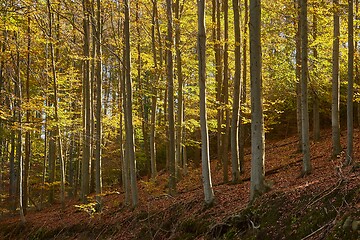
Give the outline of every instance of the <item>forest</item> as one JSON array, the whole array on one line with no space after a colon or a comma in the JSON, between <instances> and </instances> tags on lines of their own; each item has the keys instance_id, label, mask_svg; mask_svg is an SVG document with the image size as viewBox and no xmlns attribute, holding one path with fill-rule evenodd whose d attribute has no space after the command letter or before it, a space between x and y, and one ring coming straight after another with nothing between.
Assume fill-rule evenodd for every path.
<instances>
[{"instance_id":1,"label":"forest","mask_svg":"<svg viewBox=\"0 0 360 240\"><path fill-rule=\"evenodd\" d=\"M287 239L357 239L360 235L360 94L360 17L358 0L140 0L1 0L0 5L0 238L9 239Z\"/></svg>"}]
</instances>

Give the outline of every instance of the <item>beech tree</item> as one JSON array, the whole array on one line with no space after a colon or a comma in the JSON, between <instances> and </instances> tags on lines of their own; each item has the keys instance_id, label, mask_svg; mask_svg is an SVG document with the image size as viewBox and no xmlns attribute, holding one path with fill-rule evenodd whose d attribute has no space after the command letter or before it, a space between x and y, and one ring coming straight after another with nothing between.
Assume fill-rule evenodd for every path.
<instances>
[{"instance_id":1,"label":"beech tree","mask_svg":"<svg viewBox=\"0 0 360 240\"><path fill-rule=\"evenodd\" d=\"M352 162L353 154L353 130L354 132L353 125L353 101L354 69L354 35L353 37L354 31L354 25L353 0L348 0L348 79L347 102L347 145L346 164L350 164Z\"/></svg>"},{"instance_id":2,"label":"beech tree","mask_svg":"<svg viewBox=\"0 0 360 240\"><path fill-rule=\"evenodd\" d=\"M300 25L301 47L301 124L302 137L301 138L302 142L303 162L302 173L305 175L311 172L310 154L309 143L309 131L308 96L308 37L307 32L308 34L307 15L307 0L300 0Z\"/></svg>"},{"instance_id":3,"label":"beech tree","mask_svg":"<svg viewBox=\"0 0 360 240\"><path fill-rule=\"evenodd\" d=\"M209 205L213 203L214 199L214 195L212 187L211 175L210 168L209 143L208 128L207 124L206 101L206 41L205 18L205 0L198 0L197 5L198 3L198 71L199 77L200 99L200 115L201 135L201 139L202 177L205 199L205 203Z\"/></svg>"},{"instance_id":4,"label":"beech tree","mask_svg":"<svg viewBox=\"0 0 360 240\"><path fill-rule=\"evenodd\" d=\"M169 191L172 196L176 193L176 174L178 166L176 162L175 149L175 130L174 107L174 84L173 61L173 56L172 52L173 42L174 41L173 36L173 16L172 18L173 13L172 9L173 7L172 0L166 0L167 12L167 31L166 46L167 66L166 71L167 69L168 99L168 122L169 126L168 135L169 140L168 151L170 175L169 182Z\"/></svg>"},{"instance_id":5,"label":"beech tree","mask_svg":"<svg viewBox=\"0 0 360 240\"><path fill-rule=\"evenodd\" d=\"M339 117L340 100L339 65L340 64L339 59L339 54L340 22L339 13L340 9L339 0L333 0L333 12L334 10L333 17L334 21L333 36L333 40L332 71L332 109L331 113L332 119L332 131L333 157L335 157L341 152L340 135L340 115Z\"/></svg>"},{"instance_id":6,"label":"beech tree","mask_svg":"<svg viewBox=\"0 0 360 240\"><path fill-rule=\"evenodd\" d=\"M250 198L252 202L258 194L262 194L265 190L265 145L264 124L262 96L262 70L261 47L261 5L260 0L250 0L250 20L249 24L250 36L250 69L251 91L251 175Z\"/></svg>"},{"instance_id":7,"label":"beech tree","mask_svg":"<svg viewBox=\"0 0 360 240\"><path fill-rule=\"evenodd\" d=\"M240 32L240 8L238 0L233 0L234 24L235 46L235 66L234 85L233 100L233 104L231 124L231 151L232 173L232 181L237 183L240 179L239 148L238 138L239 118L240 109L239 111L240 104L241 86L241 48L240 43L241 39Z\"/></svg>"}]
</instances>

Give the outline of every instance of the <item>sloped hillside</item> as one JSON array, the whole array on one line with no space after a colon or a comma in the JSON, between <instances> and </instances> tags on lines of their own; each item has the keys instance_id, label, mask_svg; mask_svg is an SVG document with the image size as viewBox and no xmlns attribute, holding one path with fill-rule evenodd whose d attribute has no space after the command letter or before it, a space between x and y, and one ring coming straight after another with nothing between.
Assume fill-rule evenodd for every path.
<instances>
[{"instance_id":1,"label":"sloped hillside","mask_svg":"<svg viewBox=\"0 0 360 240\"><path fill-rule=\"evenodd\" d=\"M217 239L358 239L360 235L360 131L355 131L354 162L353 166L342 166L345 157L343 153L335 159L331 159L331 132L322 132L322 141L311 144L311 150L313 173L305 177L300 177L301 163L301 155L297 150L297 141L295 136L280 141L268 142L266 150L266 178L272 189L249 206L249 183L250 155L248 149L246 157L246 169L240 184L222 184L222 171L217 160L212 160L212 173L216 203L210 207L204 206L201 182L201 169L194 168L178 183L178 196L171 196L166 193L167 175L162 173L154 182L138 181L141 198L139 208L131 209L123 205L123 194L121 189L108 189L104 195L104 207L102 212L97 212L93 204L83 205L75 199L69 202L63 212L60 205L50 206L41 211L30 211L26 217L27 223L22 225L18 216L7 216L0 218L0 239ZM344 135L342 145L346 147Z\"/></svg>"}]
</instances>

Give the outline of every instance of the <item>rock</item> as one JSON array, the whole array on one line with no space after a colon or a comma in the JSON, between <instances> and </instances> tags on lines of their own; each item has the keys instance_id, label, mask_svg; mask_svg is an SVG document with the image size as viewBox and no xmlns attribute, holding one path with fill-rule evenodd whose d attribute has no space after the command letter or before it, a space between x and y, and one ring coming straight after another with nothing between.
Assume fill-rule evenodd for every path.
<instances>
[{"instance_id":1,"label":"rock","mask_svg":"<svg viewBox=\"0 0 360 240\"><path fill-rule=\"evenodd\" d=\"M360 221L356 221L356 220L352 222L352 230L355 231L359 230L360 225Z\"/></svg>"},{"instance_id":2,"label":"rock","mask_svg":"<svg viewBox=\"0 0 360 240\"><path fill-rule=\"evenodd\" d=\"M349 216L349 218L348 216L344 222L343 227L343 229L347 229L351 227L353 220L351 216Z\"/></svg>"}]
</instances>

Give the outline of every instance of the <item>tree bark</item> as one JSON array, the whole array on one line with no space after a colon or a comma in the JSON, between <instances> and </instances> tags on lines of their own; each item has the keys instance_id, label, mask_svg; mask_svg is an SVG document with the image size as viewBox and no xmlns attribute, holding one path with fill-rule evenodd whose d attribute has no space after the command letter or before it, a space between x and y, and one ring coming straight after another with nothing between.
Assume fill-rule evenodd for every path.
<instances>
[{"instance_id":1,"label":"tree bark","mask_svg":"<svg viewBox=\"0 0 360 240\"><path fill-rule=\"evenodd\" d=\"M313 97L313 133L314 141L319 141L320 139L320 118L319 109L320 111L318 93L316 89L312 89ZM315 42L317 39L317 32L318 32L317 28L318 22L316 13L313 13L313 38ZM316 64L318 60L318 54L317 47L318 46L314 45L313 50L313 55L315 60L314 67L315 72L317 72L316 70L317 68ZM314 8L318 7L316 3L314 3Z\"/></svg>"},{"instance_id":2,"label":"tree bark","mask_svg":"<svg viewBox=\"0 0 360 240\"><path fill-rule=\"evenodd\" d=\"M214 199L214 193L212 187L211 175L210 168L209 143L208 130L207 126L206 105L206 41L205 18L205 0L198 0L198 50L199 72L199 77L200 99L200 119L202 150L202 178L204 190L205 199L205 203L209 205L213 203Z\"/></svg>"},{"instance_id":3,"label":"tree bark","mask_svg":"<svg viewBox=\"0 0 360 240\"><path fill-rule=\"evenodd\" d=\"M81 187L81 198L83 202L87 201L86 197L90 192L90 173L91 145L91 141L90 137L91 131L91 122L90 101L91 97L90 84L90 26L90 21L89 10L90 4L89 0L83 0L83 11L84 17L83 21L84 33L84 51L83 74L83 137L83 152L82 156Z\"/></svg>"},{"instance_id":4,"label":"tree bark","mask_svg":"<svg viewBox=\"0 0 360 240\"><path fill-rule=\"evenodd\" d=\"M250 200L253 201L257 195L262 194L265 190L265 146L264 123L263 113L262 94L262 74L261 67L262 69L261 48L261 5L260 0L250 0L250 22L249 26L250 32L250 68L251 90L251 149L252 154L251 157L251 177L250 196Z\"/></svg>"},{"instance_id":5,"label":"tree bark","mask_svg":"<svg viewBox=\"0 0 360 240\"><path fill-rule=\"evenodd\" d=\"M229 60L228 62L229 57L228 50L228 27L229 29L228 23L229 19L228 14L228 0L224 0L223 4L225 5L223 6L224 12L224 56L224 73L222 93L223 97L223 104L225 108L225 131L223 135L222 136L222 151L223 175L223 179L224 183L229 181L228 176L228 152L229 148L228 146L229 142L230 124L230 114L228 104L229 104L228 83L229 82L228 75L229 67L228 69Z\"/></svg>"},{"instance_id":6,"label":"tree bark","mask_svg":"<svg viewBox=\"0 0 360 240\"><path fill-rule=\"evenodd\" d=\"M334 158L341 152L340 135L340 119L339 115L340 101L340 95L339 72L339 45L340 29L339 4L339 0L333 0L334 14L333 19L334 17L334 24L333 35L334 39L333 42L332 69L332 141L333 149L332 154Z\"/></svg>"},{"instance_id":7,"label":"tree bark","mask_svg":"<svg viewBox=\"0 0 360 240\"><path fill-rule=\"evenodd\" d=\"M96 36L97 40L96 49L97 55L96 78L96 112L95 117L96 121L95 134L95 150L96 148L95 157L95 182L96 200L101 207L102 203L102 196L101 198L102 190L102 175L101 171L102 161L102 151L101 147L102 141L102 85L102 29L101 4L101 1L97 0L97 4L96 21L97 29Z\"/></svg>"},{"instance_id":8,"label":"tree bark","mask_svg":"<svg viewBox=\"0 0 360 240\"><path fill-rule=\"evenodd\" d=\"M156 159L156 147L155 143L156 133L156 121L157 99L157 90L156 86L159 82L158 63L156 45L156 25L158 25L157 0L153 1L152 25L152 47L154 66L155 83L153 84L152 91L151 105L150 134L150 150L151 172L151 178L155 178L157 174ZM161 41L161 39L158 40Z\"/></svg>"},{"instance_id":9,"label":"tree bark","mask_svg":"<svg viewBox=\"0 0 360 240\"><path fill-rule=\"evenodd\" d=\"M240 175L239 152L239 147L238 140L239 142L238 136L239 137L238 131L239 125L240 102L241 88L241 52L240 48L241 44L240 27L240 11L239 0L233 0L234 23L235 45L235 70L234 81L233 104L231 125L231 151L232 173L232 181L237 183L240 179Z\"/></svg>"},{"instance_id":10,"label":"tree bark","mask_svg":"<svg viewBox=\"0 0 360 240\"><path fill-rule=\"evenodd\" d=\"M178 88L178 94L177 103L178 107L177 109L176 142L176 168L179 169L181 166L183 169L184 165L180 163L182 162L183 142L182 140L183 136L183 114L184 110L183 97L183 88L184 82L183 84L182 63L182 59L180 45L181 41L180 22L180 0L176 0L175 5L175 37L176 59L177 72ZM178 170L176 177L178 179L180 177L180 173Z\"/></svg>"},{"instance_id":11,"label":"tree bark","mask_svg":"<svg viewBox=\"0 0 360 240\"><path fill-rule=\"evenodd\" d=\"M63 210L65 207L65 165L63 157L62 147L62 143L60 127L59 119L58 114L58 95L57 97L58 92L57 79L55 59L55 55L53 42L52 27L52 13L51 4L50 0L47 1L48 6L49 22L49 33L50 43L49 43L51 59L51 66L53 86L54 98L54 111L56 127L56 138L58 146L58 151L60 166L60 172L61 176L60 183L60 196Z\"/></svg>"},{"instance_id":12,"label":"tree bark","mask_svg":"<svg viewBox=\"0 0 360 240\"><path fill-rule=\"evenodd\" d=\"M307 13L307 0L300 0L301 12L300 16L301 36L301 70L301 98L302 134L302 142L303 160L303 164L302 173L305 175L311 172L310 152L309 145L309 129L308 96L308 51L308 36Z\"/></svg>"},{"instance_id":13,"label":"tree bark","mask_svg":"<svg viewBox=\"0 0 360 240\"><path fill-rule=\"evenodd\" d=\"M24 190L23 199L23 203L24 215L28 214L27 213L27 209L29 196L29 188L28 184L29 178L30 156L31 152L31 139L30 132L28 129L25 133L25 148L24 169L24 183L23 192ZM27 36L28 40L27 45L27 57L26 78L26 99L28 105L30 102L30 64L31 66L30 59L31 42L30 21L30 17L28 17L27 28ZM31 116L30 110L26 110L26 122L29 123L30 121L30 114Z\"/></svg>"},{"instance_id":14,"label":"tree bark","mask_svg":"<svg viewBox=\"0 0 360 240\"><path fill-rule=\"evenodd\" d=\"M354 22L353 0L348 0L348 74L347 107L347 146L346 163L347 165L351 164L353 157L353 134L354 136L353 129L353 101L354 69Z\"/></svg>"},{"instance_id":15,"label":"tree bark","mask_svg":"<svg viewBox=\"0 0 360 240\"><path fill-rule=\"evenodd\" d=\"M175 161L175 133L174 110L174 85L173 62L173 57L172 53L173 41L173 20L172 16L173 12L172 9L173 5L172 0L166 0L167 10L167 32L166 47L167 65L168 99L168 121L169 125L168 129L169 129L168 135L169 141L168 149L169 153L169 168L170 172L169 185L169 191L172 196L176 193L176 171L177 165Z\"/></svg>"},{"instance_id":16,"label":"tree bark","mask_svg":"<svg viewBox=\"0 0 360 240\"><path fill-rule=\"evenodd\" d=\"M297 18L294 24L296 28L296 36L295 34L296 42L296 64L295 69L296 81L296 112L297 126L297 130L299 141L298 150L302 152L302 112L301 108L302 104L301 99L301 63L301 33L300 14L301 5L300 0L295 0L295 7Z\"/></svg>"},{"instance_id":17,"label":"tree bark","mask_svg":"<svg viewBox=\"0 0 360 240\"><path fill-rule=\"evenodd\" d=\"M130 32L130 0L124 0L125 15L124 24L125 55L125 83L126 93L125 122L126 142L126 147L127 147L125 151L127 154L130 171L130 181L132 202L132 206L136 207L138 203L138 191L137 187L136 166L135 150L134 139L133 116L133 107L132 109L133 100L131 70L131 63Z\"/></svg>"}]
</instances>

